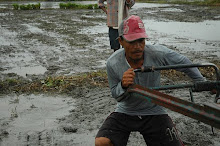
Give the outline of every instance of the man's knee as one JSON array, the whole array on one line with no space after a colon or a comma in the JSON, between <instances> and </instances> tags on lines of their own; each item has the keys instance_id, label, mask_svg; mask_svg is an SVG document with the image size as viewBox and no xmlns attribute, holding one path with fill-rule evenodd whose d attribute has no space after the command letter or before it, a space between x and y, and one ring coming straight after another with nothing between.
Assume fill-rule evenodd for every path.
<instances>
[{"instance_id":1,"label":"man's knee","mask_svg":"<svg viewBox=\"0 0 220 146\"><path fill-rule=\"evenodd\" d=\"M95 146L113 146L113 143L112 145L111 140L105 137L99 137L95 139Z\"/></svg>"}]
</instances>

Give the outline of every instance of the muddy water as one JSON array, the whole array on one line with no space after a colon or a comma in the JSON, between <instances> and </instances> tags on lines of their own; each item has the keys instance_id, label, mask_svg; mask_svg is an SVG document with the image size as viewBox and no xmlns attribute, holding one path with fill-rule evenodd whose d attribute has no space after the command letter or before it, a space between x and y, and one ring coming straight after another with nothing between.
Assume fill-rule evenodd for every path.
<instances>
[{"instance_id":1,"label":"muddy water","mask_svg":"<svg viewBox=\"0 0 220 146\"><path fill-rule=\"evenodd\" d=\"M105 68L106 59L111 55L113 51L109 49L108 33L108 29L106 25L106 15L99 10L59 10L59 2L40 2L43 10L37 11L13 11L11 5L13 2L0 2L0 79L17 78L32 79L32 75L36 78L51 76L73 75L80 72L94 71L101 68ZM22 145L72 145L89 146L94 144L94 138L98 128L109 113L113 111L115 102L110 100L111 98L109 89L102 89L94 90L83 89L75 91L68 97L61 95L57 96L39 95L3 95L0 99L0 145L12 145L15 143ZM189 57L194 62L206 62L215 61L220 62L220 40L219 33L220 11L216 8L211 9L204 7L185 6L161 4L148 4L138 3L131 9L130 14L137 14L141 16L145 24L149 39L146 43L157 44L163 44ZM211 133L210 127L181 115L171 112L171 114L177 124L178 129L182 132L180 136L190 143L187 145L218 146L220 139L219 134L213 135ZM129 140L129 145L145 145L143 139L138 134L134 133ZM202 95L198 98L202 103L207 102L207 98L213 98L207 93ZM182 97L189 93L186 91L173 93ZM92 3L96 3L96 0L91 2L82 2L85 4ZM30 2L16 2L20 4L27 4ZM46 8L52 8L50 11Z\"/></svg>"},{"instance_id":2,"label":"muddy water","mask_svg":"<svg viewBox=\"0 0 220 146\"><path fill-rule=\"evenodd\" d=\"M9 139L1 143L2 146L11 145L11 146L15 144L18 145L31 144L35 144L34 138L41 135L34 135L34 133L41 133L44 131L52 130L56 130L58 126L57 121L59 118L69 114L69 110L74 110L74 101L72 98L59 96L33 95L31 95L8 95L0 98L0 121L5 123L1 126L1 131L5 125L11 125L7 128L8 134L6 134L6 138ZM19 138L19 142L18 139L16 139Z\"/></svg>"},{"instance_id":3,"label":"muddy water","mask_svg":"<svg viewBox=\"0 0 220 146\"><path fill-rule=\"evenodd\" d=\"M36 39L30 40L18 40L17 38L22 38L21 32L10 31L10 27L6 24L0 26L0 32L5 36L0 36L1 46L21 46L15 49L17 53L12 52L8 55L2 54L0 59L2 63L1 68L3 74L14 73L25 78L28 75L43 75L51 70L57 70L56 74L70 75L73 73L84 72L98 69L104 67L107 56L112 52L109 49L109 43L107 35L108 31L105 21L105 14L97 14L97 11L93 11L90 15L82 13L81 20L72 16L71 21L78 23L90 23L93 25L79 28L76 34L91 36L95 43L87 43L79 44L85 47L78 47L70 46L63 41L68 37L65 33L64 35L57 32L47 31L39 27L40 23L24 23L19 27L25 27L27 35L36 35L55 39L58 44L51 42L49 44L39 43ZM159 4L152 4L138 3L131 9L131 14L135 14L137 13L142 17L145 24L147 33L149 36L149 41L146 43L157 44L165 44L177 50L182 53L187 54L188 57L195 59L194 62L197 62L201 60L200 56L202 55L204 59L203 60L207 62L211 59L216 60L220 57L219 45L220 39L220 29L218 29L220 22L217 18L219 15L214 16L216 20L202 20L195 22L184 22L176 20L169 20L162 17L159 19L154 17L160 13L176 13L180 15L188 12L177 5ZM42 2L42 10L46 4L48 7L58 9L57 6L60 2ZM88 62L90 57L95 57L92 65L78 63L80 62L77 61L85 57ZM73 67L66 64L67 60L73 60L70 58L75 58L76 63L81 65L76 68L70 69ZM94 56L97 51L106 52L106 56L100 57L96 57ZM10 13L1 13L2 17L10 17L14 15L13 11ZM11 6L12 2L8 3L1 3L1 7ZM84 4L97 3L93 1L80 2ZM39 52L41 56L36 59L35 52ZM46 23L51 23L48 17L45 19ZM90 21L93 19L98 19L104 21ZM35 46L34 50L28 48L31 46ZM28 2L18 2L22 4L28 4ZM48 57L51 51L55 52ZM188 21L195 21L193 18ZM27 50L22 49L21 47L27 48ZM87 54L83 53L89 51L90 53ZM56 21L54 24L59 25ZM63 29L61 25L59 29Z\"/></svg>"},{"instance_id":4,"label":"muddy water","mask_svg":"<svg viewBox=\"0 0 220 146\"><path fill-rule=\"evenodd\" d=\"M219 44L220 40L220 29L217 28L220 26L220 21L205 21L196 23L190 22L177 22L173 21L163 22L152 20L144 20L144 23L148 24L147 26L148 34L149 34L151 43L166 44L166 45L175 46L179 51L180 52L184 54L190 54L190 52L192 52L192 56L188 55L189 57L193 57L195 56L195 52L199 52L204 56L208 57L210 59L218 59L220 56L220 48ZM158 37L158 35L163 35L163 38L158 39L154 40L153 36L154 37ZM197 60L194 60L194 62L198 62L201 61L201 58Z\"/></svg>"},{"instance_id":5,"label":"muddy water","mask_svg":"<svg viewBox=\"0 0 220 146\"><path fill-rule=\"evenodd\" d=\"M220 26L220 21L205 21L196 23L188 22L156 22L153 20L147 20L143 22L147 24L150 26L146 28L153 30L157 32L164 33L170 35L176 35L176 37L185 38L202 40L211 41L220 41L220 29L217 28ZM199 47L198 50L199 52Z\"/></svg>"}]
</instances>

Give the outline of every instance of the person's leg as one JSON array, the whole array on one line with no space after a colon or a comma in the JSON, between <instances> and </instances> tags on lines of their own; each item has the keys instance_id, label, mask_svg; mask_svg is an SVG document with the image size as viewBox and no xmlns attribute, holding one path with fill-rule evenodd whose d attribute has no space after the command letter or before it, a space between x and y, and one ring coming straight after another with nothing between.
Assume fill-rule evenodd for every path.
<instances>
[{"instance_id":1,"label":"person's leg","mask_svg":"<svg viewBox=\"0 0 220 146\"><path fill-rule=\"evenodd\" d=\"M177 133L177 131L171 119L168 115L154 115L156 116L152 116L150 120L145 123L146 126L142 128L142 129L140 132L143 136L147 145L150 146L182 146L184 145L179 137Z\"/></svg>"},{"instance_id":2,"label":"person's leg","mask_svg":"<svg viewBox=\"0 0 220 146\"><path fill-rule=\"evenodd\" d=\"M95 146L113 146L113 145L110 139L105 137L99 137L95 139Z\"/></svg>"},{"instance_id":3,"label":"person's leg","mask_svg":"<svg viewBox=\"0 0 220 146\"><path fill-rule=\"evenodd\" d=\"M111 27L109 27L109 37L111 49L113 49L115 51L119 49L120 49L120 44L117 38L118 38L118 29L114 29Z\"/></svg>"},{"instance_id":4,"label":"person's leg","mask_svg":"<svg viewBox=\"0 0 220 146\"><path fill-rule=\"evenodd\" d=\"M113 112L112 114L108 116L108 117L103 124L99 130L96 136L95 142L96 146L112 146L110 145L119 146L126 146L130 133L127 126L125 122L126 120L126 116L124 116L124 114Z\"/></svg>"}]
</instances>

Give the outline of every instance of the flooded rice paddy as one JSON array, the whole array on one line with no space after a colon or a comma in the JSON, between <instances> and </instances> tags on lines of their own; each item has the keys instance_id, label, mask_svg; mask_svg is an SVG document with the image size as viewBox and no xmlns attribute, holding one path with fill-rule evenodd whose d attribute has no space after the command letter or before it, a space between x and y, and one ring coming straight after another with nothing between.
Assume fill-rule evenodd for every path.
<instances>
[{"instance_id":1,"label":"flooded rice paddy","mask_svg":"<svg viewBox=\"0 0 220 146\"><path fill-rule=\"evenodd\" d=\"M109 48L108 29L106 25L106 15L100 10L65 10L59 9L59 2L41 2L41 10L19 11L13 10L12 3L25 4L29 4L34 2L0 2L0 79L4 81L9 79L22 80L41 80L50 76L72 76L78 73L94 71L105 68L106 59L114 52ZM104 87L96 89L85 88L74 88L72 92L62 95L28 93L30 94L19 94L15 92L0 95L0 145L4 146L17 144L20 145L72 145L87 146L94 145L94 137L99 127L110 112L114 110L115 102L111 97L109 89ZM162 44L183 54L190 58L195 63L210 62L220 64L220 8L216 7L210 7L162 4L154 4L136 3L130 11L130 14L135 14L140 16L144 21L149 38L146 43L155 44ZM215 128L215 135L212 134L210 126L173 112L168 111L176 124L182 138L187 145L192 146L196 145L203 146L218 146L220 142L220 137L219 130ZM141 136L137 133L132 133L129 139L128 146L139 145L145 145ZM199 103L212 102L215 96L208 93L198 94L196 96ZM183 97L187 100L190 94L185 90L171 92L173 95ZM96 3L96 1L85 1L76 3L87 4Z\"/></svg>"}]
</instances>

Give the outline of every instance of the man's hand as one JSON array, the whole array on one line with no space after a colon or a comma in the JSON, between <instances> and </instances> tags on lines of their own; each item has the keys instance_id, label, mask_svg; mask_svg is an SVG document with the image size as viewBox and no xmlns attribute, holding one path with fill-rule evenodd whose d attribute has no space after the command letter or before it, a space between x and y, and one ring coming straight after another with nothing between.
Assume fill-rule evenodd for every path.
<instances>
[{"instance_id":1,"label":"man's hand","mask_svg":"<svg viewBox=\"0 0 220 146\"><path fill-rule=\"evenodd\" d=\"M134 84L134 79L135 75L134 70L135 69L131 68L129 69L125 72L124 73L122 79L122 88L127 88L131 85Z\"/></svg>"}]
</instances>

